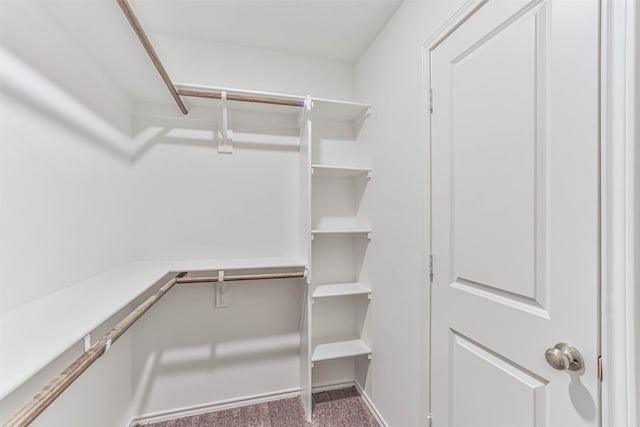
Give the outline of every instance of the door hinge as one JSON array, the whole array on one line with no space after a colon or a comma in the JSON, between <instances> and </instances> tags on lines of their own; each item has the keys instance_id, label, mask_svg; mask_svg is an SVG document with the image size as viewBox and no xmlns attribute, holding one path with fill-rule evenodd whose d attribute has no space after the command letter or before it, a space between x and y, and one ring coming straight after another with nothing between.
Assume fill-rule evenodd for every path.
<instances>
[{"instance_id":1,"label":"door hinge","mask_svg":"<svg viewBox=\"0 0 640 427\"><path fill-rule=\"evenodd\" d=\"M427 418L428 424L427 422L428 426L429 427L433 427L433 418L432 414L429 414Z\"/></svg>"},{"instance_id":2,"label":"door hinge","mask_svg":"<svg viewBox=\"0 0 640 427\"><path fill-rule=\"evenodd\" d=\"M433 112L433 92L431 88L429 90L429 113L432 114Z\"/></svg>"},{"instance_id":3,"label":"door hinge","mask_svg":"<svg viewBox=\"0 0 640 427\"><path fill-rule=\"evenodd\" d=\"M603 362L602 357L603 356L599 355L597 361L597 373L598 379L601 383L603 380Z\"/></svg>"},{"instance_id":4,"label":"door hinge","mask_svg":"<svg viewBox=\"0 0 640 427\"><path fill-rule=\"evenodd\" d=\"M430 281L433 282L434 271L433 258L433 254L430 254L428 258L428 272Z\"/></svg>"}]
</instances>

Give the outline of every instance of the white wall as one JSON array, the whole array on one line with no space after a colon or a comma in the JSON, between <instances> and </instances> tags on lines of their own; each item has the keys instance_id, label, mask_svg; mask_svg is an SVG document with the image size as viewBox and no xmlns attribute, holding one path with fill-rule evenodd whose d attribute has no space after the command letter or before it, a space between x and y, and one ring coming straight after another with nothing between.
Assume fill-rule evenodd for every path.
<instances>
[{"instance_id":1,"label":"white wall","mask_svg":"<svg viewBox=\"0 0 640 427\"><path fill-rule=\"evenodd\" d=\"M91 119L92 113L42 77L38 77L23 63L20 69L8 66L20 63L2 48L3 71L0 104L0 300L3 313L55 292L129 260L127 245L127 215L123 207L128 197L127 183L131 176L128 160L104 142L117 131L101 133L111 127L96 119L74 127L60 110L69 108L68 114ZM105 426L124 425L130 417L131 385L130 335L125 335L111 354L99 361L57 401L46 412L34 425L47 426ZM82 352L77 344L0 402L0 419L6 420ZM40 89L38 98L28 94L32 88ZM106 332L106 326L99 328L98 335ZM78 310L91 309L78 304Z\"/></svg>"},{"instance_id":2,"label":"white wall","mask_svg":"<svg viewBox=\"0 0 640 427\"><path fill-rule=\"evenodd\" d=\"M300 95L341 99L354 99L354 69L352 64L309 57L305 57L273 51L158 34L150 34L158 53L170 72L173 80L177 82L198 84Z\"/></svg>"},{"instance_id":3,"label":"white wall","mask_svg":"<svg viewBox=\"0 0 640 427\"><path fill-rule=\"evenodd\" d=\"M2 313L71 285L127 261L127 217L123 206L127 198L127 182L130 177L128 161L106 149L102 144L56 122L27 104L12 97L3 96L0 107L2 117L0 166L2 174L0 202L2 206L1 227L1 259L0 286Z\"/></svg>"},{"instance_id":4,"label":"white wall","mask_svg":"<svg viewBox=\"0 0 640 427\"><path fill-rule=\"evenodd\" d=\"M373 105L372 114L363 128L360 139L371 144L374 175L371 185L370 199L374 234L365 261L365 268L372 283L373 296L369 310L369 333L373 354L364 389L390 426L417 426L426 421L427 395L426 311L428 292L426 263L429 245L428 223L428 165L426 93L423 83L422 54L421 46L428 38L461 4L457 1L427 2L405 1L356 66L356 91L358 99Z\"/></svg>"},{"instance_id":5,"label":"white wall","mask_svg":"<svg viewBox=\"0 0 640 427\"><path fill-rule=\"evenodd\" d=\"M78 42L57 20L51 13L46 1L2 0L0 4L0 39L2 46L36 69L45 76L104 119L124 132L130 133L132 100L92 58L91 53L79 47Z\"/></svg>"},{"instance_id":6,"label":"white wall","mask_svg":"<svg viewBox=\"0 0 640 427\"><path fill-rule=\"evenodd\" d=\"M0 33L2 72L2 94L0 104L0 308L3 313L72 285L82 280L129 261L127 213L123 207L129 196L130 164L117 145L108 143L122 136L119 131L129 132L131 124L131 101L57 23L47 10L44 2L18 2L2 1L0 17ZM98 426L109 427L126 425L131 416L131 334L125 334L109 354L99 360L32 424L50 427ZM83 352L79 342L0 402L0 422L6 421L37 392ZM120 312L95 331L94 337L104 333L124 314ZM78 305L78 310L91 309Z\"/></svg>"},{"instance_id":7,"label":"white wall","mask_svg":"<svg viewBox=\"0 0 640 427\"><path fill-rule=\"evenodd\" d=\"M235 136L233 154L219 154L215 137L221 113L218 109L190 105L189 117L182 117L173 105L148 103L139 103L134 123L135 132L139 134L160 129L160 133L152 138L146 148L138 151L133 165L132 198L129 204L130 211L132 244L135 259L171 259L289 257L298 255L298 158L299 140L296 115L269 114L265 113L255 114L232 111L230 117ZM258 140L252 143L247 142L249 137ZM271 134L270 140L265 139L265 133Z\"/></svg>"},{"instance_id":8,"label":"white wall","mask_svg":"<svg viewBox=\"0 0 640 427\"><path fill-rule=\"evenodd\" d=\"M298 134L295 117L271 117L271 123L280 122L281 128L272 132L271 141L251 143L235 142L233 154L219 154L213 137L220 112L212 108L191 106L189 118L177 118L174 105L141 104L134 126L141 131L158 126L164 129L151 145L136 158L133 171L131 211L133 246L136 259L198 259L290 257L299 255L299 171ZM230 284L231 308L215 308L213 284L178 287L133 326L134 413L140 416L299 387L299 331L304 282L300 280L276 281ZM242 130L241 124L252 121L234 114L234 131Z\"/></svg>"},{"instance_id":9,"label":"white wall","mask_svg":"<svg viewBox=\"0 0 640 427\"><path fill-rule=\"evenodd\" d=\"M120 206L127 200L128 161L104 144L104 138L119 134L110 126L131 131L131 100L75 43L50 14L44 2L30 2L2 1L0 17L0 41L2 45L3 79L1 142L1 221L2 243L0 282L0 310L4 312L84 279L128 260L125 240L127 215ZM85 127L71 127L65 115L86 118L97 115L103 120L87 121ZM29 91L42 91L31 97Z\"/></svg>"}]
</instances>

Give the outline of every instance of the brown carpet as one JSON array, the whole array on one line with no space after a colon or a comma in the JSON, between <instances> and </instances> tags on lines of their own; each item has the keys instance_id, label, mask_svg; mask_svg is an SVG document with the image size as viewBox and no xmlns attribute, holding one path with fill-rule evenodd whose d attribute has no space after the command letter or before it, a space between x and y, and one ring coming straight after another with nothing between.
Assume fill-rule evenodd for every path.
<instances>
[{"instance_id":1,"label":"brown carpet","mask_svg":"<svg viewBox=\"0 0 640 427\"><path fill-rule=\"evenodd\" d=\"M349 388L313 393L313 418L311 423L306 422L301 401L299 397L284 399L252 405L218 411L167 421L149 424L137 424L136 427L206 427L210 426L229 427L380 427L377 423L354 386Z\"/></svg>"}]
</instances>

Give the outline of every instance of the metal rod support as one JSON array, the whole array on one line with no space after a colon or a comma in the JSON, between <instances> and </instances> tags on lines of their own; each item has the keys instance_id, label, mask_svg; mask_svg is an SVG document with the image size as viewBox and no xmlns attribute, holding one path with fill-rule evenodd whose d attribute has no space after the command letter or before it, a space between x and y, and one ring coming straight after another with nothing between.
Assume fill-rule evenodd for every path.
<instances>
[{"instance_id":1,"label":"metal rod support","mask_svg":"<svg viewBox=\"0 0 640 427\"><path fill-rule=\"evenodd\" d=\"M183 114L187 114L188 111L184 103L180 97L176 88L169 76L151 42L142 26L129 1L130 0L116 0L137 36L150 58L180 109Z\"/></svg>"}]
</instances>

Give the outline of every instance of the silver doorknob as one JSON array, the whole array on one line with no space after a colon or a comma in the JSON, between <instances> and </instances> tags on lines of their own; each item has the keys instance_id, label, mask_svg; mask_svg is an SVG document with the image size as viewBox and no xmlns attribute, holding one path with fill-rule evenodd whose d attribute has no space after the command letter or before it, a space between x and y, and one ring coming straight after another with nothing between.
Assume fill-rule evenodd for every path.
<instances>
[{"instance_id":1,"label":"silver doorknob","mask_svg":"<svg viewBox=\"0 0 640 427\"><path fill-rule=\"evenodd\" d=\"M558 343L552 348L547 349L545 353L545 357L548 363L554 368L558 370L564 370L577 371L582 369L584 365L584 360L580 352L572 345L565 343Z\"/></svg>"}]
</instances>

